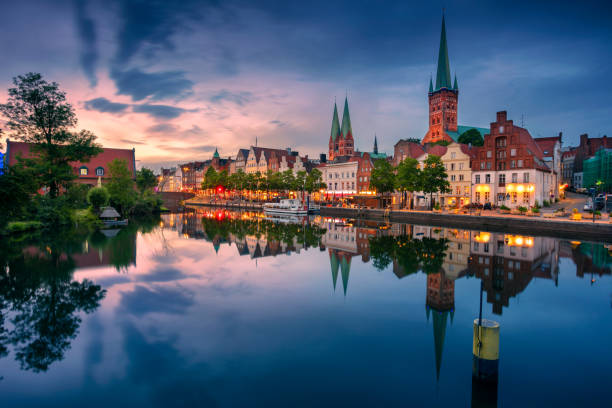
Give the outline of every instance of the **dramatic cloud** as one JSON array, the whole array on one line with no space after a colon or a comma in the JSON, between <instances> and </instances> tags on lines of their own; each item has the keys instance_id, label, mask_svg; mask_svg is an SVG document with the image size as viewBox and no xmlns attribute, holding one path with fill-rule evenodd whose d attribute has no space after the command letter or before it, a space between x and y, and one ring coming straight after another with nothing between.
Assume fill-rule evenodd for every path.
<instances>
[{"instance_id":1,"label":"dramatic cloud","mask_svg":"<svg viewBox=\"0 0 612 408\"><path fill-rule=\"evenodd\" d=\"M222 103L223 101L227 101L232 102L240 106L243 106L253 100L253 94L250 92L242 92L234 93L227 90L222 90L210 97L210 101L213 103Z\"/></svg>"},{"instance_id":2,"label":"dramatic cloud","mask_svg":"<svg viewBox=\"0 0 612 408\"><path fill-rule=\"evenodd\" d=\"M86 15L84 0L75 0L75 11L77 32L81 43L80 58L81 65L92 87L96 86L97 82L96 71L96 66L98 59L98 53L96 41L95 23L91 18Z\"/></svg>"},{"instance_id":3,"label":"dramatic cloud","mask_svg":"<svg viewBox=\"0 0 612 408\"><path fill-rule=\"evenodd\" d=\"M150 287L139 285L131 292L127 292L123 294L121 302L121 307L129 314L139 317L151 313L182 314L187 309L194 304L193 295L190 291L179 287L166 287L162 286Z\"/></svg>"},{"instance_id":4,"label":"dramatic cloud","mask_svg":"<svg viewBox=\"0 0 612 408\"><path fill-rule=\"evenodd\" d=\"M171 119L176 118L188 111L185 109L166 105L144 104L138 105L133 105L133 111L137 113L145 113L155 118L164 119Z\"/></svg>"},{"instance_id":5,"label":"dramatic cloud","mask_svg":"<svg viewBox=\"0 0 612 408\"><path fill-rule=\"evenodd\" d=\"M185 78L185 72L181 71L172 71L149 73L136 69L132 69L124 71L116 69L111 72L111 76L114 80L118 90L118 94L131 96L134 101L139 101L149 97L153 100L157 100L169 98L183 97L189 94L193 86L193 82Z\"/></svg>"},{"instance_id":6,"label":"dramatic cloud","mask_svg":"<svg viewBox=\"0 0 612 408\"><path fill-rule=\"evenodd\" d=\"M127 104L113 102L103 97L102 97L89 100L84 103L85 109L90 110L106 113L121 113L126 111L131 105Z\"/></svg>"}]
</instances>

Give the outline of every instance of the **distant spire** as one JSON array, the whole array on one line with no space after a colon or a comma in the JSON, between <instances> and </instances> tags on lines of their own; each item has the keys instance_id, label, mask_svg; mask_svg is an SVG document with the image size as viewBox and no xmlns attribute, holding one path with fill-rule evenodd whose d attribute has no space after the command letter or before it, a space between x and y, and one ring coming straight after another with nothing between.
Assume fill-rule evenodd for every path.
<instances>
[{"instance_id":1,"label":"distant spire","mask_svg":"<svg viewBox=\"0 0 612 408\"><path fill-rule=\"evenodd\" d=\"M340 127L339 123L337 107L336 102L334 102L334 110L333 114L331 132L330 137L333 142L335 142L337 137L340 135Z\"/></svg>"},{"instance_id":2,"label":"distant spire","mask_svg":"<svg viewBox=\"0 0 612 408\"><path fill-rule=\"evenodd\" d=\"M345 139L350 133L352 136L352 128L350 118L348 103L348 99L346 96L345 101L345 102L342 121L341 132L342 138Z\"/></svg>"},{"instance_id":3,"label":"distant spire","mask_svg":"<svg viewBox=\"0 0 612 408\"><path fill-rule=\"evenodd\" d=\"M433 84L431 74L430 76L429 91L429 93L433 93Z\"/></svg>"},{"instance_id":4,"label":"distant spire","mask_svg":"<svg viewBox=\"0 0 612 408\"><path fill-rule=\"evenodd\" d=\"M339 265L337 258L334 252L331 252L330 257L330 261L332 276L333 286L335 292L337 280L338 277Z\"/></svg>"},{"instance_id":5,"label":"distant spire","mask_svg":"<svg viewBox=\"0 0 612 408\"><path fill-rule=\"evenodd\" d=\"M218 152L217 148L215 148L215 151L213 155L213 158L220 158L220 156Z\"/></svg>"},{"instance_id":6,"label":"distant spire","mask_svg":"<svg viewBox=\"0 0 612 408\"><path fill-rule=\"evenodd\" d=\"M439 380L443 351L446 328L448 313L448 311L438 311L435 309L432 311L433 315L434 341L435 352L436 374L436 379Z\"/></svg>"},{"instance_id":7,"label":"distant spire","mask_svg":"<svg viewBox=\"0 0 612 408\"><path fill-rule=\"evenodd\" d=\"M455 73L454 82L453 89L456 91L458 91L458 88L457 77Z\"/></svg>"},{"instance_id":8,"label":"distant spire","mask_svg":"<svg viewBox=\"0 0 612 408\"><path fill-rule=\"evenodd\" d=\"M340 264L340 268L342 280L344 296L346 296L347 290L350 271L350 258L347 259L346 255L343 255Z\"/></svg>"},{"instance_id":9,"label":"distant spire","mask_svg":"<svg viewBox=\"0 0 612 408\"><path fill-rule=\"evenodd\" d=\"M375 132L374 144L373 148L373 152L374 154L378 154L378 149L376 133Z\"/></svg>"},{"instance_id":10,"label":"distant spire","mask_svg":"<svg viewBox=\"0 0 612 408\"><path fill-rule=\"evenodd\" d=\"M450 65L449 61L446 35L445 22L445 18L443 14L441 33L439 53L438 60L437 73L435 89L438 90L442 88L446 88L450 89L451 87Z\"/></svg>"}]
</instances>

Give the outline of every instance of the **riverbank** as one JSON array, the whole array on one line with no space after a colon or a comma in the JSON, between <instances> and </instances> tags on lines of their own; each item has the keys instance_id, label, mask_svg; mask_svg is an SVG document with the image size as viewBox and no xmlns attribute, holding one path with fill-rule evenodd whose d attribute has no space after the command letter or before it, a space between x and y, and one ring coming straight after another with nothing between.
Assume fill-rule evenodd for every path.
<instances>
[{"instance_id":1,"label":"riverbank","mask_svg":"<svg viewBox=\"0 0 612 408\"><path fill-rule=\"evenodd\" d=\"M588 240L598 242L612 243L612 223L601 221L572 221L568 219L548 219L522 216L504 215L487 215L451 214L435 213L427 211L416 211L398 210L392 211L380 209L359 209L335 207L321 207L321 216L327 216L349 218L366 219L437 226L477 229L494 232L518 233L556 237L577 240Z\"/></svg>"}]
</instances>

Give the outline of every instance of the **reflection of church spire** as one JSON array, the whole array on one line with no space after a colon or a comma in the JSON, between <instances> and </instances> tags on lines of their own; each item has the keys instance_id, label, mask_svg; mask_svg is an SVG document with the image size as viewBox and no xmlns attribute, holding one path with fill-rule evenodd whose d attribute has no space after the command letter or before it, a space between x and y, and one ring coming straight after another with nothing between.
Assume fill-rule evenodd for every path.
<instances>
[{"instance_id":1,"label":"reflection of church spire","mask_svg":"<svg viewBox=\"0 0 612 408\"><path fill-rule=\"evenodd\" d=\"M446 329L447 319L449 312L447 311L438 311L434 309L433 312L434 345L435 349L436 369L436 379L439 380L440 371L442 359L443 349Z\"/></svg>"},{"instance_id":2,"label":"reflection of church spire","mask_svg":"<svg viewBox=\"0 0 612 408\"><path fill-rule=\"evenodd\" d=\"M339 264L335 253L331 249L330 252L330 260L333 283L334 292L335 290L338 276Z\"/></svg>"},{"instance_id":3,"label":"reflection of church spire","mask_svg":"<svg viewBox=\"0 0 612 408\"><path fill-rule=\"evenodd\" d=\"M346 295L347 289L349 276L350 272L350 263L351 257L348 258L345 256L342 257L341 266L341 272L343 287L345 297Z\"/></svg>"}]
</instances>

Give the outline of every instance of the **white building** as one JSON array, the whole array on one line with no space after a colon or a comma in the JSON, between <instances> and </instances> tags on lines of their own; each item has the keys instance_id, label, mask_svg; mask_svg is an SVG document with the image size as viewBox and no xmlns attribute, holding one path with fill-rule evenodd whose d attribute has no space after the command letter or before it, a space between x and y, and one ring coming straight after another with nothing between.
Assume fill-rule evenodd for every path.
<instances>
[{"instance_id":1,"label":"white building","mask_svg":"<svg viewBox=\"0 0 612 408\"><path fill-rule=\"evenodd\" d=\"M318 168L322 173L322 180L328 186L324 193L326 195L330 198L341 198L345 196L351 196L357 194L357 181L358 161L350 159L339 163L327 163L321 164Z\"/></svg>"}]
</instances>

